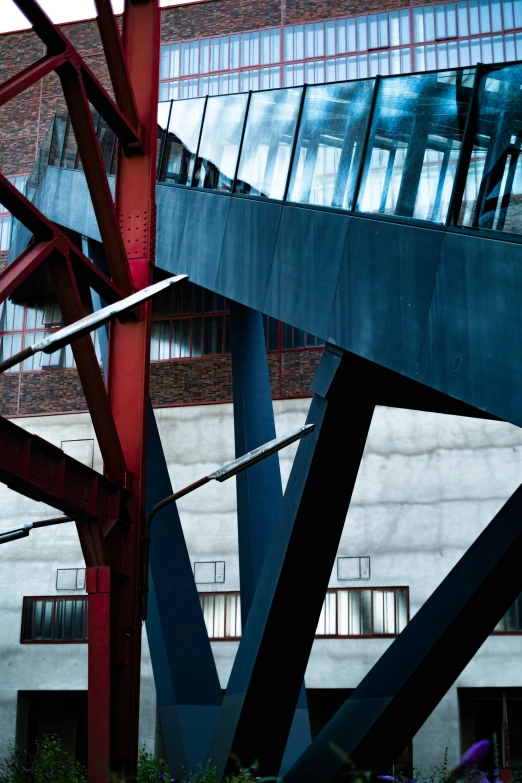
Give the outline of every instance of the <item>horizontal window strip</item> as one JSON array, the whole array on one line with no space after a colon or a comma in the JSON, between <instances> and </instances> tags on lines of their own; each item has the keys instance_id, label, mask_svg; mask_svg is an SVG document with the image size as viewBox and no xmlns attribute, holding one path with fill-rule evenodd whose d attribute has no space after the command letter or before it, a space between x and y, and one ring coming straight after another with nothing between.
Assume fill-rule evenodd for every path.
<instances>
[{"instance_id":1,"label":"horizontal window strip","mask_svg":"<svg viewBox=\"0 0 522 783\"><path fill-rule=\"evenodd\" d=\"M23 603L21 643L37 643L41 644L64 643L86 643L88 638L88 606L86 597L68 596L66 597L25 597Z\"/></svg>"}]
</instances>

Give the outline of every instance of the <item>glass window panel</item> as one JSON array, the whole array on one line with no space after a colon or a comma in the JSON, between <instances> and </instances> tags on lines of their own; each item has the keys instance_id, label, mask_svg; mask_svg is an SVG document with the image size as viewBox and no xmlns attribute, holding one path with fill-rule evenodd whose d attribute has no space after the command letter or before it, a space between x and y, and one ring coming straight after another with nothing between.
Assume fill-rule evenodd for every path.
<instances>
[{"instance_id":1,"label":"glass window panel","mask_svg":"<svg viewBox=\"0 0 522 783\"><path fill-rule=\"evenodd\" d=\"M519 96L522 77L522 66L509 66L493 71L482 78L478 93L478 114L477 133L469 166L464 197L459 220L462 225L472 225L482 228L522 233L520 221L517 217L522 196L522 181L520 173L520 151L522 139L522 113Z\"/></svg>"},{"instance_id":2,"label":"glass window panel","mask_svg":"<svg viewBox=\"0 0 522 783\"><path fill-rule=\"evenodd\" d=\"M218 71L220 63L220 41L217 37L211 40L210 61L210 71Z\"/></svg>"},{"instance_id":3,"label":"glass window panel","mask_svg":"<svg viewBox=\"0 0 522 783\"><path fill-rule=\"evenodd\" d=\"M198 73L199 67L199 41L193 41L190 45L190 67L189 71L192 75Z\"/></svg>"},{"instance_id":4,"label":"glass window panel","mask_svg":"<svg viewBox=\"0 0 522 783\"><path fill-rule=\"evenodd\" d=\"M513 0L502 0L503 25L504 29L512 29L514 26L513 3Z\"/></svg>"},{"instance_id":5,"label":"glass window panel","mask_svg":"<svg viewBox=\"0 0 522 783\"><path fill-rule=\"evenodd\" d=\"M425 40L424 31L424 13L423 8L418 7L413 9L413 22L414 42L422 42Z\"/></svg>"},{"instance_id":6,"label":"glass window panel","mask_svg":"<svg viewBox=\"0 0 522 783\"><path fill-rule=\"evenodd\" d=\"M226 614L225 637L237 637L236 624L236 595L226 595Z\"/></svg>"},{"instance_id":7,"label":"glass window panel","mask_svg":"<svg viewBox=\"0 0 522 783\"><path fill-rule=\"evenodd\" d=\"M80 600L75 602L76 608L75 616L75 620L74 639L82 639L86 637L85 630L85 615L86 601Z\"/></svg>"},{"instance_id":8,"label":"glass window panel","mask_svg":"<svg viewBox=\"0 0 522 783\"><path fill-rule=\"evenodd\" d=\"M230 68L229 55L229 36L225 36L220 39L220 70L226 70Z\"/></svg>"},{"instance_id":9,"label":"glass window panel","mask_svg":"<svg viewBox=\"0 0 522 783\"><path fill-rule=\"evenodd\" d=\"M379 41L379 47L386 47L389 45L388 36L388 17L387 13L381 13L378 17Z\"/></svg>"},{"instance_id":10,"label":"glass window panel","mask_svg":"<svg viewBox=\"0 0 522 783\"><path fill-rule=\"evenodd\" d=\"M354 56L348 58L348 79L357 79L358 75L358 58Z\"/></svg>"},{"instance_id":11,"label":"glass window panel","mask_svg":"<svg viewBox=\"0 0 522 783\"><path fill-rule=\"evenodd\" d=\"M336 81L337 76L336 75L337 70L336 65L336 61L332 59L326 61L326 77L325 81L328 82Z\"/></svg>"},{"instance_id":12,"label":"glass window panel","mask_svg":"<svg viewBox=\"0 0 522 783\"><path fill-rule=\"evenodd\" d=\"M250 35L250 65L260 65L260 36L258 32L251 32Z\"/></svg>"},{"instance_id":13,"label":"glass window panel","mask_svg":"<svg viewBox=\"0 0 522 783\"><path fill-rule=\"evenodd\" d=\"M191 353L190 349L191 323L190 319L185 319L181 321L180 358L186 358L190 357Z\"/></svg>"},{"instance_id":14,"label":"glass window panel","mask_svg":"<svg viewBox=\"0 0 522 783\"><path fill-rule=\"evenodd\" d=\"M489 0L480 0L480 27L482 33L487 33L491 32L491 25L489 4Z\"/></svg>"},{"instance_id":15,"label":"glass window panel","mask_svg":"<svg viewBox=\"0 0 522 783\"><path fill-rule=\"evenodd\" d=\"M492 39L488 37L482 39L482 61L485 63L489 63L493 62L493 58Z\"/></svg>"},{"instance_id":16,"label":"glass window panel","mask_svg":"<svg viewBox=\"0 0 522 783\"><path fill-rule=\"evenodd\" d=\"M270 69L270 88L278 88L281 86L280 81L280 68L276 67ZM324 63L322 66L324 71Z\"/></svg>"},{"instance_id":17,"label":"glass window panel","mask_svg":"<svg viewBox=\"0 0 522 783\"><path fill-rule=\"evenodd\" d=\"M170 57L170 46L161 46L160 69L160 79L166 79L170 77L169 67Z\"/></svg>"},{"instance_id":18,"label":"glass window panel","mask_svg":"<svg viewBox=\"0 0 522 783\"><path fill-rule=\"evenodd\" d=\"M320 61L315 63L315 76L314 83L317 84L324 83L325 79L325 74L324 61ZM275 85L270 85L273 86Z\"/></svg>"},{"instance_id":19,"label":"glass window panel","mask_svg":"<svg viewBox=\"0 0 522 783\"><path fill-rule=\"evenodd\" d=\"M378 53L372 53L369 58L370 64L370 76L376 76L379 71L379 57Z\"/></svg>"},{"instance_id":20,"label":"glass window panel","mask_svg":"<svg viewBox=\"0 0 522 783\"><path fill-rule=\"evenodd\" d=\"M384 634L395 634L395 592L392 590L384 590Z\"/></svg>"},{"instance_id":21,"label":"glass window panel","mask_svg":"<svg viewBox=\"0 0 522 783\"><path fill-rule=\"evenodd\" d=\"M181 357L181 320L177 320L172 322L171 327L171 341L170 358L176 359Z\"/></svg>"},{"instance_id":22,"label":"glass window panel","mask_svg":"<svg viewBox=\"0 0 522 783\"><path fill-rule=\"evenodd\" d=\"M446 15L445 10L446 10L444 5L436 5L436 38L444 38L447 36L446 25Z\"/></svg>"},{"instance_id":23,"label":"glass window panel","mask_svg":"<svg viewBox=\"0 0 522 783\"><path fill-rule=\"evenodd\" d=\"M239 593L236 597L236 602L235 606L236 610L236 632L239 637L242 633L241 614L240 596Z\"/></svg>"},{"instance_id":24,"label":"glass window panel","mask_svg":"<svg viewBox=\"0 0 522 783\"><path fill-rule=\"evenodd\" d=\"M379 87L357 207L359 211L412 217L445 223L447 206L445 196L454 179L455 169L450 163L452 150L459 152L472 86L456 72L446 72L440 76L436 73L404 76L382 81Z\"/></svg>"},{"instance_id":25,"label":"glass window panel","mask_svg":"<svg viewBox=\"0 0 522 783\"><path fill-rule=\"evenodd\" d=\"M438 68L448 68L448 59L447 44L437 44L437 52Z\"/></svg>"},{"instance_id":26,"label":"glass window panel","mask_svg":"<svg viewBox=\"0 0 522 783\"><path fill-rule=\"evenodd\" d=\"M326 631L326 598L322 606L319 619L318 624L316 631L316 636L320 636L325 635Z\"/></svg>"},{"instance_id":27,"label":"glass window panel","mask_svg":"<svg viewBox=\"0 0 522 783\"><path fill-rule=\"evenodd\" d=\"M373 14L368 16L368 24L369 44L369 48L376 48L379 46L378 33L378 28L377 15Z\"/></svg>"},{"instance_id":28,"label":"glass window panel","mask_svg":"<svg viewBox=\"0 0 522 783\"><path fill-rule=\"evenodd\" d=\"M271 61L271 51L270 40L271 34L270 30L264 30L261 34L261 64L269 64Z\"/></svg>"},{"instance_id":29,"label":"glass window panel","mask_svg":"<svg viewBox=\"0 0 522 783\"><path fill-rule=\"evenodd\" d=\"M241 67L248 67L250 64L250 38L248 33L242 33L241 36ZM286 29L285 32L285 60L286 58L286 52L287 40L292 43L293 38L292 34L290 30Z\"/></svg>"},{"instance_id":30,"label":"glass window panel","mask_svg":"<svg viewBox=\"0 0 522 783\"><path fill-rule=\"evenodd\" d=\"M346 46L347 46L346 51L349 52L353 52L357 50L357 27L355 18L351 18L346 20L347 31Z\"/></svg>"},{"instance_id":31,"label":"glass window panel","mask_svg":"<svg viewBox=\"0 0 522 783\"><path fill-rule=\"evenodd\" d=\"M446 33L449 38L455 38L457 35L457 26L456 3L448 3L446 6Z\"/></svg>"},{"instance_id":32,"label":"glass window panel","mask_svg":"<svg viewBox=\"0 0 522 783\"><path fill-rule=\"evenodd\" d=\"M522 0L513 0L514 16L514 24L516 28L522 27Z\"/></svg>"},{"instance_id":33,"label":"glass window panel","mask_svg":"<svg viewBox=\"0 0 522 783\"><path fill-rule=\"evenodd\" d=\"M229 94L229 74L223 74L219 76L219 94Z\"/></svg>"},{"instance_id":34,"label":"glass window panel","mask_svg":"<svg viewBox=\"0 0 522 783\"><path fill-rule=\"evenodd\" d=\"M181 47L181 75L188 75L190 72L190 47L189 43L183 43Z\"/></svg>"},{"instance_id":35,"label":"glass window panel","mask_svg":"<svg viewBox=\"0 0 522 783\"><path fill-rule=\"evenodd\" d=\"M202 97L174 102L171 113L168 132L165 141L165 148L160 170L159 180L168 184L191 185L200 131L206 99Z\"/></svg>"},{"instance_id":36,"label":"glass window panel","mask_svg":"<svg viewBox=\"0 0 522 783\"><path fill-rule=\"evenodd\" d=\"M42 640L42 626L43 612L44 602L40 600L35 601L34 624L33 639L38 640Z\"/></svg>"},{"instance_id":37,"label":"glass window panel","mask_svg":"<svg viewBox=\"0 0 522 783\"><path fill-rule=\"evenodd\" d=\"M517 33L515 38L516 44L517 59L522 59L522 35L521 33Z\"/></svg>"},{"instance_id":38,"label":"glass window panel","mask_svg":"<svg viewBox=\"0 0 522 783\"><path fill-rule=\"evenodd\" d=\"M388 51L379 53L379 73L382 75L389 75L389 55Z\"/></svg>"},{"instance_id":39,"label":"glass window panel","mask_svg":"<svg viewBox=\"0 0 522 783\"><path fill-rule=\"evenodd\" d=\"M337 623L336 619L337 605L337 597L335 592L331 591L326 593L326 606L325 629L326 635L336 635L337 631Z\"/></svg>"},{"instance_id":40,"label":"glass window panel","mask_svg":"<svg viewBox=\"0 0 522 783\"><path fill-rule=\"evenodd\" d=\"M382 590L373 590L373 634L384 634L384 594Z\"/></svg>"},{"instance_id":41,"label":"glass window panel","mask_svg":"<svg viewBox=\"0 0 522 783\"><path fill-rule=\"evenodd\" d=\"M362 16L357 18L358 47L358 51L363 51L368 49L367 24L367 20L366 16Z\"/></svg>"},{"instance_id":42,"label":"glass window panel","mask_svg":"<svg viewBox=\"0 0 522 783\"><path fill-rule=\"evenodd\" d=\"M400 34L401 38L400 43L403 44L410 44L410 16L409 9L405 8L407 9L403 9L399 12L400 16Z\"/></svg>"},{"instance_id":43,"label":"glass window panel","mask_svg":"<svg viewBox=\"0 0 522 783\"><path fill-rule=\"evenodd\" d=\"M399 633L404 629L407 623L407 591L403 589L396 590L396 618L397 616L396 632Z\"/></svg>"},{"instance_id":44,"label":"glass window panel","mask_svg":"<svg viewBox=\"0 0 522 783\"><path fill-rule=\"evenodd\" d=\"M469 0L469 8L470 30L470 34L473 35L478 34L480 30L479 0Z\"/></svg>"},{"instance_id":45,"label":"glass window panel","mask_svg":"<svg viewBox=\"0 0 522 783\"><path fill-rule=\"evenodd\" d=\"M325 52L325 44L324 46L325 32L324 23L320 22L315 24L314 29L314 49L316 57L324 56Z\"/></svg>"},{"instance_id":46,"label":"glass window panel","mask_svg":"<svg viewBox=\"0 0 522 783\"><path fill-rule=\"evenodd\" d=\"M192 357L197 357L201 356L202 326L202 318L193 318L192 321Z\"/></svg>"},{"instance_id":47,"label":"glass window panel","mask_svg":"<svg viewBox=\"0 0 522 783\"><path fill-rule=\"evenodd\" d=\"M293 340L293 328L291 325L284 323L283 326L283 349L291 349L294 347Z\"/></svg>"},{"instance_id":48,"label":"glass window panel","mask_svg":"<svg viewBox=\"0 0 522 783\"><path fill-rule=\"evenodd\" d=\"M277 91L254 93L251 98L238 174L237 192L277 199L282 199L284 193L302 91L302 88L289 88Z\"/></svg>"},{"instance_id":49,"label":"glass window panel","mask_svg":"<svg viewBox=\"0 0 522 783\"><path fill-rule=\"evenodd\" d=\"M504 53L503 36L495 36L493 39L493 58L494 62L501 62L505 61Z\"/></svg>"},{"instance_id":50,"label":"glass window panel","mask_svg":"<svg viewBox=\"0 0 522 783\"><path fill-rule=\"evenodd\" d=\"M340 636L349 636L349 591L345 590L339 590L337 594L337 622L338 620L337 633Z\"/></svg>"},{"instance_id":51,"label":"glass window panel","mask_svg":"<svg viewBox=\"0 0 522 783\"><path fill-rule=\"evenodd\" d=\"M517 620L516 601L508 610L505 616L505 631L512 632L518 630Z\"/></svg>"},{"instance_id":52,"label":"glass window panel","mask_svg":"<svg viewBox=\"0 0 522 783\"><path fill-rule=\"evenodd\" d=\"M425 47L426 53L426 70L433 70L437 67L435 51L435 45L431 44Z\"/></svg>"},{"instance_id":53,"label":"glass window panel","mask_svg":"<svg viewBox=\"0 0 522 783\"><path fill-rule=\"evenodd\" d=\"M198 157L195 168L194 181L197 186L222 191L231 191L233 184L248 99L248 95L244 93L227 96L209 97L205 116Z\"/></svg>"},{"instance_id":54,"label":"glass window panel","mask_svg":"<svg viewBox=\"0 0 522 783\"><path fill-rule=\"evenodd\" d=\"M507 62L517 59L516 58L515 42L514 35L511 34L504 36L505 57Z\"/></svg>"},{"instance_id":55,"label":"glass window panel","mask_svg":"<svg viewBox=\"0 0 522 783\"><path fill-rule=\"evenodd\" d=\"M207 73L210 68L210 39L203 39L200 43L200 73Z\"/></svg>"},{"instance_id":56,"label":"glass window panel","mask_svg":"<svg viewBox=\"0 0 522 783\"><path fill-rule=\"evenodd\" d=\"M347 44L347 20L343 19L340 19L335 22L335 31L336 41L335 45L337 53L344 53L348 51ZM355 20L351 19L354 32L355 37ZM355 47L355 40L354 42L354 49Z\"/></svg>"},{"instance_id":57,"label":"glass window panel","mask_svg":"<svg viewBox=\"0 0 522 783\"><path fill-rule=\"evenodd\" d=\"M352 636L361 635L361 592L357 590L349 591L349 634Z\"/></svg>"},{"instance_id":58,"label":"glass window panel","mask_svg":"<svg viewBox=\"0 0 522 783\"><path fill-rule=\"evenodd\" d=\"M370 590L360 590L361 600L361 633L364 635L370 635L372 632L371 615L372 617L372 599Z\"/></svg>"},{"instance_id":59,"label":"glass window panel","mask_svg":"<svg viewBox=\"0 0 522 783\"><path fill-rule=\"evenodd\" d=\"M279 29L273 29L271 35L271 62L276 63L280 62L281 58L281 50L280 52L281 44L281 37Z\"/></svg>"},{"instance_id":60,"label":"glass window panel","mask_svg":"<svg viewBox=\"0 0 522 783\"><path fill-rule=\"evenodd\" d=\"M181 62L180 64L181 56L181 49L179 44L175 44L171 47L170 70L170 77L175 78L179 77L181 73Z\"/></svg>"},{"instance_id":61,"label":"glass window panel","mask_svg":"<svg viewBox=\"0 0 522 783\"><path fill-rule=\"evenodd\" d=\"M204 318L204 323L203 353L206 355L211 355L213 352L213 318Z\"/></svg>"},{"instance_id":62,"label":"glass window panel","mask_svg":"<svg viewBox=\"0 0 522 783\"><path fill-rule=\"evenodd\" d=\"M74 601L69 600L64 602L65 606L64 615L64 639L73 639L73 623L74 605Z\"/></svg>"},{"instance_id":63,"label":"glass window panel","mask_svg":"<svg viewBox=\"0 0 522 783\"><path fill-rule=\"evenodd\" d=\"M358 73L358 77L362 79L368 77L368 55L361 55L357 57Z\"/></svg>"},{"instance_id":64,"label":"glass window panel","mask_svg":"<svg viewBox=\"0 0 522 783\"><path fill-rule=\"evenodd\" d=\"M305 204L316 204L352 209L354 192L360 161L360 151L364 141L367 119L373 95L374 82L361 82L314 87L308 90L305 99L288 195L289 200Z\"/></svg>"},{"instance_id":65,"label":"glass window panel","mask_svg":"<svg viewBox=\"0 0 522 783\"><path fill-rule=\"evenodd\" d=\"M239 68L240 64L239 36L240 35L232 35L230 38L230 68Z\"/></svg>"},{"instance_id":66,"label":"glass window panel","mask_svg":"<svg viewBox=\"0 0 522 783\"><path fill-rule=\"evenodd\" d=\"M326 24L326 28L325 32L326 38L326 53L329 57L336 53L335 21L328 21ZM344 49L340 51L345 51Z\"/></svg>"},{"instance_id":67,"label":"glass window panel","mask_svg":"<svg viewBox=\"0 0 522 783\"><path fill-rule=\"evenodd\" d=\"M217 595L215 598L214 627L214 634L216 638L225 638L225 595Z\"/></svg>"},{"instance_id":68,"label":"glass window panel","mask_svg":"<svg viewBox=\"0 0 522 783\"><path fill-rule=\"evenodd\" d=\"M305 27L305 57L308 58L314 57L314 24L306 24Z\"/></svg>"},{"instance_id":69,"label":"glass window panel","mask_svg":"<svg viewBox=\"0 0 522 783\"><path fill-rule=\"evenodd\" d=\"M336 63L336 79L339 81L346 81L348 77L347 76L347 62L346 58L337 58Z\"/></svg>"},{"instance_id":70,"label":"glass window panel","mask_svg":"<svg viewBox=\"0 0 522 783\"><path fill-rule=\"evenodd\" d=\"M458 33L459 37L467 36L469 33L467 0L460 0L457 4Z\"/></svg>"},{"instance_id":71,"label":"glass window panel","mask_svg":"<svg viewBox=\"0 0 522 783\"><path fill-rule=\"evenodd\" d=\"M501 0L491 0L491 28L493 32L501 31L503 28L502 21Z\"/></svg>"},{"instance_id":72,"label":"glass window panel","mask_svg":"<svg viewBox=\"0 0 522 783\"><path fill-rule=\"evenodd\" d=\"M219 355L223 353L223 315L213 319L213 354Z\"/></svg>"},{"instance_id":73,"label":"glass window panel","mask_svg":"<svg viewBox=\"0 0 522 783\"><path fill-rule=\"evenodd\" d=\"M480 39L470 39L470 64L474 65L481 61L482 57L481 48L481 44Z\"/></svg>"},{"instance_id":74,"label":"glass window panel","mask_svg":"<svg viewBox=\"0 0 522 783\"><path fill-rule=\"evenodd\" d=\"M391 71L392 74L397 74L401 73L401 54L400 50L395 49L390 51Z\"/></svg>"},{"instance_id":75,"label":"glass window panel","mask_svg":"<svg viewBox=\"0 0 522 783\"><path fill-rule=\"evenodd\" d=\"M399 13L398 11L390 11L389 15L390 35L390 46L397 46L401 43L400 38Z\"/></svg>"},{"instance_id":76,"label":"glass window panel","mask_svg":"<svg viewBox=\"0 0 522 783\"><path fill-rule=\"evenodd\" d=\"M23 636L23 640L29 640L33 638L33 618L34 604L35 602L31 599L26 599L24 603L24 613Z\"/></svg>"}]
</instances>

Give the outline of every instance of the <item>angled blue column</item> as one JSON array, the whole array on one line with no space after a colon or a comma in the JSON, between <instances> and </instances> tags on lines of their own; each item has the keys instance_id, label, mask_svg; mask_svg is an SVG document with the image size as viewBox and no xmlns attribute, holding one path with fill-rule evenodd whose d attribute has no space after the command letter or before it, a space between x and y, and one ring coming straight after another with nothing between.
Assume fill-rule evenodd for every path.
<instances>
[{"instance_id":1,"label":"angled blue column","mask_svg":"<svg viewBox=\"0 0 522 783\"><path fill-rule=\"evenodd\" d=\"M176 505L172 504L157 514L152 525L149 570L149 602L146 626L157 697L157 703L171 775L178 777L186 775L186 761L193 767L205 760L205 755L221 701L221 689L193 575L192 569ZM148 510L159 501L173 493L167 466L152 406L149 400L148 421L147 487L146 505ZM93 240L83 238L82 251L106 274L107 269L101 245ZM107 325L98 330L104 371L107 367L108 346ZM94 311L106 305L97 293L91 290Z\"/></svg>"},{"instance_id":2,"label":"angled blue column","mask_svg":"<svg viewBox=\"0 0 522 783\"><path fill-rule=\"evenodd\" d=\"M221 689L195 583L190 560L176 506L171 505L157 514L152 525L151 535L149 577L149 609L146 627L157 694L157 702L171 774L180 777L187 772L182 766L186 759L192 767L204 760L208 743L221 702ZM150 404L147 469L147 509L173 492L154 414Z\"/></svg>"},{"instance_id":3,"label":"angled blue column","mask_svg":"<svg viewBox=\"0 0 522 783\"><path fill-rule=\"evenodd\" d=\"M276 434L262 313L231 301L231 338L234 414L235 452L238 457L275 438ZM283 497L279 458L276 453L236 477L242 623L245 627L254 594L270 543L280 515ZM280 771L281 776L289 769L310 743L311 739L305 687L303 683Z\"/></svg>"}]
</instances>

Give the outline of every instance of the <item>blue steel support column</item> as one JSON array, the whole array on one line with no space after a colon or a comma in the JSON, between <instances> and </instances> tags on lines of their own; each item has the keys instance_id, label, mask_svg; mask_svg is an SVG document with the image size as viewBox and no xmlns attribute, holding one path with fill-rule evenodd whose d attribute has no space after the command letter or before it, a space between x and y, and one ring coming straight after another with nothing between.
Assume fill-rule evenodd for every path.
<instances>
[{"instance_id":1,"label":"blue steel support column","mask_svg":"<svg viewBox=\"0 0 522 783\"><path fill-rule=\"evenodd\" d=\"M328 344L312 385L314 394L307 422L316 424L314 432L300 442L283 501L282 511L265 560L213 735L209 753L222 776L230 762L231 754L246 764L258 758L260 762L260 774L276 774L280 768L319 618L363 452L374 409L375 391L372 380L358 370L359 366L351 356Z\"/></svg>"},{"instance_id":2,"label":"blue steel support column","mask_svg":"<svg viewBox=\"0 0 522 783\"><path fill-rule=\"evenodd\" d=\"M275 438L276 434L262 313L231 300L231 341L234 411L235 453L238 457ZM242 623L245 627L254 593L281 510L283 495L278 453L275 454L236 476L240 581ZM280 771L281 776L304 751L311 739L305 687L303 683Z\"/></svg>"},{"instance_id":3,"label":"blue steel support column","mask_svg":"<svg viewBox=\"0 0 522 783\"><path fill-rule=\"evenodd\" d=\"M200 605L191 565L176 505L172 504L156 516L152 527L150 557L148 618L146 624L147 635L156 689L157 703L170 772L173 776L182 777L187 772L182 766L186 760L193 766L205 760L205 755L221 700L221 690L213 656ZM159 501L173 493L167 465L152 407L149 401L149 430L147 468L147 511ZM108 273L100 243L82 238L82 251L103 271ZM104 372L107 366L107 329L106 325L98 330ZM106 305L95 291L91 291L94 311Z\"/></svg>"}]
</instances>

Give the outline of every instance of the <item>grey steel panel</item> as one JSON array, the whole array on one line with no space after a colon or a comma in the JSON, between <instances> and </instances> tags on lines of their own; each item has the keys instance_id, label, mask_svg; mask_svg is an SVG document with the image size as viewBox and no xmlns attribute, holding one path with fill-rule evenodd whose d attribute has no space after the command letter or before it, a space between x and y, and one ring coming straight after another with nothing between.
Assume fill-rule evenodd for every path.
<instances>
[{"instance_id":1,"label":"grey steel panel","mask_svg":"<svg viewBox=\"0 0 522 783\"><path fill-rule=\"evenodd\" d=\"M271 269L282 209L282 205L260 201L255 201L244 198L232 198L222 249L216 284L216 291L257 310L263 310L264 302Z\"/></svg>"},{"instance_id":2,"label":"grey steel panel","mask_svg":"<svg viewBox=\"0 0 522 783\"><path fill-rule=\"evenodd\" d=\"M522 385L522 365L520 361L520 347L522 343L522 246L497 240L447 233L444 238L422 350L419 359L419 380L424 383L518 425L522 427L522 411L520 400Z\"/></svg>"},{"instance_id":3,"label":"grey steel panel","mask_svg":"<svg viewBox=\"0 0 522 783\"><path fill-rule=\"evenodd\" d=\"M425 325L444 231L356 217L351 220L328 335L330 340L364 357L407 375L413 375Z\"/></svg>"},{"instance_id":4,"label":"grey steel panel","mask_svg":"<svg viewBox=\"0 0 522 783\"><path fill-rule=\"evenodd\" d=\"M264 312L321 338L326 337L342 260L346 236L351 219L347 216L304 208L284 206L264 308Z\"/></svg>"},{"instance_id":5,"label":"grey steel panel","mask_svg":"<svg viewBox=\"0 0 522 783\"><path fill-rule=\"evenodd\" d=\"M176 274L177 270L190 193L189 189L177 188L158 184L156 188L157 214L156 257L156 264Z\"/></svg>"},{"instance_id":6,"label":"grey steel panel","mask_svg":"<svg viewBox=\"0 0 522 783\"><path fill-rule=\"evenodd\" d=\"M230 198L206 192L202 193L193 190L188 193L187 211L183 235L181 243L178 266L178 272L188 273L191 281L211 290L215 290L215 284L230 202Z\"/></svg>"}]
</instances>

